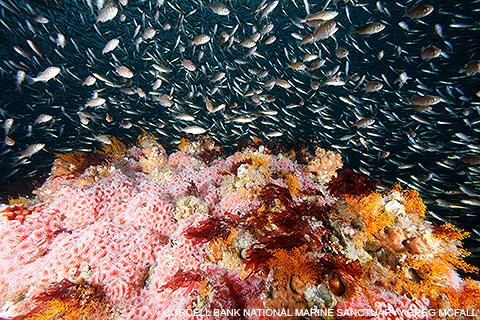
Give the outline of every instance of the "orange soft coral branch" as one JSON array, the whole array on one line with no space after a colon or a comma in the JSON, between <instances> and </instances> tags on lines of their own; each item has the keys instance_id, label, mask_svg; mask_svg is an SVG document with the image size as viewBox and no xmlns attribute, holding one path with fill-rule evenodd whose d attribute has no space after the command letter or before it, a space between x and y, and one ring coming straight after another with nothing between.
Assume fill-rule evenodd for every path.
<instances>
[{"instance_id":1,"label":"orange soft coral branch","mask_svg":"<svg viewBox=\"0 0 480 320\"><path fill-rule=\"evenodd\" d=\"M344 196L345 201L348 205L347 210L352 216L360 218L364 224L364 230L367 234L367 236L370 240L386 227L390 226L393 222L395 218L393 215L389 214L385 211L382 203L383 199L382 195L378 193L371 193L370 195L363 197L347 195Z\"/></svg>"},{"instance_id":2,"label":"orange soft coral branch","mask_svg":"<svg viewBox=\"0 0 480 320\"><path fill-rule=\"evenodd\" d=\"M300 187L300 185L297 178L294 173L283 170L280 171L280 172L284 178L288 186L288 188L291 194L293 195L297 195L299 191Z\"/></svg>"},{"instance_id":3,"label":"orange soft coral branch","mask_svg":"<svg viewBox=\"0 0 480 320\"><path fill-rule=\"evenodd\" d=\"M87 153L82 152L78 151L75 151L62 154L58 153L56 154L57 158L54 163L52 170L52 174L55 176L66 176L70 174L76 175L77 174L81 174L87 167L92 164L88 162L89 158Z\"/></svg>"},{"instance_id":4,"label":"orange soft coral branch","mask_svg":"<svg viewBox=\"0 0 480 320\"><path fill-rule=\"evenodd\" d=\"M411 189L409 189L404 192L405 206L405 210L407 214L416 215L421 216L419 217L424 218L426 213L426 207L421 198L418 191Z\"/></svg>"},{"instance_id":5,"label":"orange soft coral branch","mask_svg":"<svg viewBox=\"0 0 480 320\"><path fill-rule=\"evenodd\" d=\"M56 319L58 318L70 320L79 319L91 319L94 314L107 310L107 305L102 302L103 295L98 289L86 284L76 284L64 279L36 298L39 305L26 316L26 319L34 319L38 320L49 319Z\"/></svg>"},{"instance_id":6,"label":"orange soft coral branch","mask_svg":"<svg viewBox=\"0 0 480 320\"><path fill-rule=\"evenodd\" d=\"M470 233L466 231L459 229L452 224L450 223L445 223L439 227L434 230L434 236L440 239L447 240L445 241L458 240L462 240L470 236Z\"/></svg>"},{"instance_id":7,"label":"orange soft coral branch","mask_svg":"<svg viewBox=\"0 0 480 320\"><path fill-rule=\"evenodd\" d=\"M306 250L307 246L302 246L302 247L289 250L280 249L272 250L270 251L274 258L270 259L268 263L271 269L276 270L276 280L280 282L283 285L287 285L286 281L290 279L292 275L298 275L301 281L306 284L311 283L316 284L318 276L319 276L308 257Z\"/></svg>"},{"instance_id":8,"label":"orange soft coral branch","mask_svg":"<svg viewBox=\"0 0 480 320\"><path fill-rule=\"evenodd\" d=\"M127 149L125 144L117 138L115 137L110 137L111 143L112 144L103 144L102 147L102 151L109 159L113 159L117 160L123 158L125 154Z\"/></svg>"},{"instance_id":9,"label":"orange soft coral branch","mask_svg":"<svg viewBox=\"0 0 480 320\"><path fill-rule=\"evenodd\" d=\"M461 254L466 255L470 254L467 251L463 250L459 250L459 253L445 252L438 256L446 262L452 265L455 269L465 271L463 272L470 273L478 273L479 269L478 267L470 265L462 259Z\"/></svg>"}]
</instances>

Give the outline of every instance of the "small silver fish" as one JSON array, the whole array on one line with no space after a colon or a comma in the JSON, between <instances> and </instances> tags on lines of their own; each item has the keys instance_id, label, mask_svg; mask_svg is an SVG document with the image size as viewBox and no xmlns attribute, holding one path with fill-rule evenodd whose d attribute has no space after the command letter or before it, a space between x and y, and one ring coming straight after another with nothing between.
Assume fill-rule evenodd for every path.
<instances>
[{"instance_id":1,"label":"small silver fish","mask_svg":"<svg viewBox=\"0 0 480 320\"><path fill-rule=\"evenodd\" d=\"M4 141L5 145L9 146L13 146L15 145L15 141L11 138L9 136L5 136L5 137Z\"/></svg>"},{"instance_id":2,"label":"small silver fish","mask_svg":"<svg viewBox=\"0 0 480 320\"><path fill-rule=\"evenodd\" d=\"M465 68L465 72L467 76L469 76L475 74L480 71L480 60L472 60L468 62Z\"/></svg>"},{"instance_id":3,"label":"small silver fish","mask_svg":"<svg viewBox=\"0 0 480 320\"><path fill-rule=\"evenodd\" d=\"M65 36L61 33L57 33L57 37L56 35L55 41L56 45L62 47L60 48L64 48L66 45L66 40Z\"/></svg>"},{"instance_id":4,"label":"small silver fish","mask_svg":"<svg viewBox=\"0 0 480 320\"><path fill-rule=\"evenodd\" d=\"M312 21L320 20L324 21L328 21L334 19L338 14L338 12L336 11L329 11L324 10L313 13L309 15L304 19L299 22L304 23Z\"/></svg>"},{"instance_id":5,"label":"small silver fish","mask_svg":"<svg viewBox=\"0 0 480 320\"><path fill-rule=\"evenodd\" d=\"M352 125L355 127L360 128L369 126L375 123L375 121L374 119L366 118L361 118Z\"/></svg>"},{"instance_id":6,"label":"small silver fish","mask_svg":"<svg viewBox=\"0 0 480 320\"><path fill-rule=\"evenodd\" d=\"M186 59L182 61L182 64L185 69L191 72L195 71L196 70L196 66L195 65L191 60L187 59Z\"/></svg>"},{"instance_id":7,"label":"small silver fish","mask_svg":"<svg viewBox=\"0 0 480 320\"><path fill-rule=\"evenodd\" d=\"M119 66L121 67L117 67L116 70L115 70L118 75L124 78L129 79L134 77L134 73L128 68L124 66Z\"/></svg>"},{"instance_id":8,"label":"small silver fish","mask_svg":"<svg viewBox=\"0 0 480 320\"><path fill-rule=\"evenodd\" d=\"M115 5L111 4L111 5L106 6L100 13L97 18L97 22L105 23L106 22L111 20L115 18L118 12L118 7Z\"/></svg>"},{"instance_id":9,"label":"small silver fish","mask_svg":"<svg viewBox=\"0 0 480 320\"><path fill-rule=\"evenodd\" d=\"M87 86L91 86L95 84L97 79L97 78L93 77L95 76L90 75L83 81L82 85Z\"/></svg>"},{"instance_id":10,"label":"small silver fish","mask_svg":"<svg viewBox=\"0 0 480 320\"><path fill-rule=\"evenodd\" d=\"M340 59L347 57L349 53L349 50L344 48L338 48L335 52L336 57Z\"/></svg>"},{"instance_id":11,"label":"small silver fish","mask_svg":"<svg viewBox=\"0 0 480 320\"><path fill-rule=\"evenodd\" d=\"M336 76L328 79L322 84L325 86L341 86L345 85L345 81L343 81L340 77Z\"/></svg>"},{"instance_id":12,"label":"small silver fish","mask_svg":"<svg viewBox=\"0 0 480 320\"><path fill-rule=\"evenodd\" d=\"M194 121L195 119L195 117L191 115L187 114L180 113L182 114L177 114L175 117L176 119L184 121Z\"/></svg>"},{"instance_id":13,"label":"small silver fish","mask_svg":"<svg viewBox=\"0 0 480 320\"><path fill-rule=\"evenodd\" d=\"M18 90L20 91L21 89L21 84L25 81L26 77L26 72L22 70L18 70L16 74L16 85Z\"/></svg>"},{"instance_id":14,"label":"small silver fish","mask_svg":"<svg viewBox=\"0 0 480 320\"><path fill-rule=\"evenodd\" d=\"M45 82L45 83L54 78L60 73L61 69L58 67L53 66L46 69L42 72L35 78L33 78L27 77L27 82L31 83L38 82Z\"/></svg>"},{"instance_id":15,"label":"small silver fish","mask_svg":"<svg viewBox=\"0 0 480 320\"><path fill-rule=\"evenodd\" d=\"M5 133L5 135L8 135L14 123L14 119L12 118L8 118L4 121L3 126Z\"/></svg>"},{"instance_id":16,"label":"small silver fish","mask_svg":"<svg viewBox=\"0 0 480 320\"><path fill-rule=\"evenodd\" d=\"M95 107L103 105L106 101L106 99L99 97L97 97L90 100L86 103L86 107Z\"/></svg>"},{"instance_id":17,"label":"small silver fish","mask_svg":"<svg viewBox=\"0 0 480 320\"><path fill-rule=\"evenodd\" d=\"M148 27L144 32L142 36L143 39L145 40L149 40L154 38L156 34L156 30L152 27Z\"/></svg>"},{"instance_id":18,"label":"small silver fish","mask_svg":"<svg viewBox=\"0 0 480 320\"><path fill-rule=\"evenodd\" d=\"M40 124L48 122L53 119L53 116L46 114L40 114L36 119L34 122L34 124Z\"/></svg>"},{"instance_id":19,"label":"small silver fish","mask_svg":"<svg viewBox=\"0 0 480 320\"><path fill-rule=\"evenodd\" d=\"M41 24L48 24L50 22L49 19L44 16L40 15L38 15L34 17L34 21Z\"/></svg>"},{"instance_id":20,"label":"small silver fish","mask_svg":"<svg viewBox=\"0 0 480 320\"><path fill-rule=\"evenodd\" d=\"M126 121L125 119L120 122L119 126L124 129L130 129L133 125L131 121L127 120Z\"/></svg>"},{"instance_id":21,"label":"small silver fish","mask_svg":"<svg viewBox=\"0 0 480 320\"><path fill-rule=\"evenodd\" d=\"M267 133L265 136L269 138L281 137L284 134L281 132L277 131L274 131Z\"/></svg>"},{"instance_id":22,"label":"small silver fish","mask_svg":"<svg viewBox=\"0 0 480 320\"><path fill-rule=\"evenodd\" d=\"M193 40L191 41L192 45L196 46L203 45L209 42L211 38L210 36L205 34L202 34L198 36Z\"/></svg>"},{"instance_id":23,"label":"small silver fish","mask_svg":"<svg viewBox=\"0 0 480 320\"><path fill-rule=\"evenodd\" d=\"M319 27L313 34L313 36L314 40L318 40L317 41L326 39L332 36L337 31L338 31L337 23L334 21L328 21L328 22ZM303 43L304 39L303 41L302 39L302 45Z\"/></svg>"},{"instance_id":24,"label":"small silver fish","mask_svg":"<svg viewBox=\"0 0 480 320\"><path fill-rule=\"evenodd\" d=\"M102 51L102 55L103 55L112 51L116 49L120 42L120 40L116 38L114 38L107 42L107 43L103 49Z\"/></svg>"},{"instance_id":25,"label":"small silver fish","mask_svg":"<svg viewBox=\"0 0 480 320\"><path fill-rule=\"evenodd\" d=\"M107 145L111 145L112 144L112 140L107 136L105 135L98 135L100 136L95 136L95 139L100 142Z\"/></svg>"},{"instance_id":26,"label":"small silver fish","mask_svg":"<svg viewBox=\"0 0 480 320\"><path fill-rule=\"evenodd\" d=\"M209 5L209 6L212 11L216 14L222 16L226 16L230 14L230 9L229 11L228 7L221 3L217 2L214 2Z\"/></svg>"},{"instance_id":27,"label":"small silver fish","mask_svg":"<svg viewBox=\"0 0 480 320\"><path fill-rule=\"evenodd\" d=\"M161 87L163 83L163 80L161 79L156 79L156 80L153 85L152 88L153 91L155 91Z\"/></svg>"},{"instance_id":28,"label":"small silver fish","mask_svg":"<svg viewBox=\"0 0 480 320\"><path fill-rule=\"evenodd\" d=\"M406 72L401 72L398 77L394 82L396 84L398 84L399 88L403 88L402 87L408 80L412 79L412 78L408 76Z\"/></svg>"},{"instance_id":29,"label":"small silver fish","mask_svg":"<svg viewBox=\"0 0 480 320\"><path fill-rule=\"evenodd\" d=\"M365 86L363 90L366 92L370 93L372 92L376 92L382 89L384 84L378 81L368 81Z\"/></svg>"},{"instance_id":30,"label":"small silver fish","mask_svg":"<svg viewBox=\"0 0 480 320\"><path fill-rule=\"evenodd\" d=\"M45 147L45 144L43 143L37 143L30 145L22 152L18 158L18 160L25 158L29 158L33 155L41 150Z\"/></svg>"},{"instance_id":31,"label":"small silver fish","mask_svg":"<svg viewBox=\"0 0 480 320\"><path fill-rule=\"evenodd\" d=\"M427 95L419 96L421 95L417 95L407 100L414 105L419 106L429 106L437 104L443 100L439 97L431 95Z\"/></svg>"},{"instance_id":32,"label":"small silver fish","mask_svg":"<svg viewBox=\"0 0 480 320\"><path fill-rule=\"evenodd\" d=\"M370 23L358 28L355 31L355 33L362 35L366 35L367 36L379 33L380 32L385 29L385 25L381 23L377 22L372 22L374 23Z\"/></svg>"},{"instance_id":33,"label":"small silver fish","mask_svg":"<svg viewBox=\"0 0 480 320\"><path fill-rule=\"evenodd\" d=\"M195 135L202 134L206 133L206 129L203 128L199 126L190 126L183 128L181 131L186 133Z\"/></svg>"},{"instance_id":34,"label":"small silver fish","mask_svg":"<svg viewBox=\"0 0 480 320\"><path fill-rule=\"evenodd\" d=\"M424 60L428 60L436 58L440 56L442 52L441 49L438 48L434 46L430 46L426 48L424 48L421 52L421 58Z\"/></svg>"},{"instance_id":35,"label":"small silver fish","mask_svg":"<svg viewBox=\"0 0 480 320\"><path fill-rule=\"evenodd\" d=\"M167 108L172 106L173 104L172 97L167 94L164 94L158 97L157 96L157 100L162 106L167 107Z\"/></svg>"},{"instance_id":36,"label":"small silver fish","mask_svg":"<svg viewBox=\"0 0 480 320\"><path fill-rule=\"evenodd\" d=\"M433 6L429 5L422 4L409 10L405 15L407 17L413 18L415 19L419 19L427 16L433 12L434 8Z\"/></svg>"},{"instance_id":37,"label":"small silver fish","mask_svg":"<svg viewBox=\"0 0 480 320\"><path fill-rule=\"evenodd\" d=\"M265 19L278 5L279 4L279 0L275 0L268 4L262 12L260 19L261 20Z\"/></svg>"}]
</instances>

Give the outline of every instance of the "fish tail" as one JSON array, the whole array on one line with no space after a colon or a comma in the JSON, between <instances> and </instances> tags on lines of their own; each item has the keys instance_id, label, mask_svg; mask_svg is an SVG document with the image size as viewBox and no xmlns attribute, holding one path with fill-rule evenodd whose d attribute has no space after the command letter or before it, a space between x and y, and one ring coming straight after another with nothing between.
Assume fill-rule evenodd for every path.
<instances>
[{"instance_id":1,"label":"fish tail","mask_svg":"<svg viewBox=\"0 0 480 320\"><path fill-rule=\"evenodd\" d=\"M25 75L25 82L29 85L30 85L36 82L36 79L31 77L27 75L26 77Z\"/></svg>"}]
</instances>

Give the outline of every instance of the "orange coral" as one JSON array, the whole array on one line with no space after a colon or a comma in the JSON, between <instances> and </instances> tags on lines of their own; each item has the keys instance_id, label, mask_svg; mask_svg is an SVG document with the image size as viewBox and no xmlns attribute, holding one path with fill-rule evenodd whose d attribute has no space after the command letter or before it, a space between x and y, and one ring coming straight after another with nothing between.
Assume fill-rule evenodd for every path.
<instances>
[{"instance_id":1,"label":"orange coral","mask_svg":"<svg viewBox=\"0 0 480 320\"><path fill-rule=\"evenodd\" d=\"M416 215L424 219L426 211L426 207L421 198L418 191L411 189L409 189L405 191L403 195L405 200L405 209L406 213L412 215Z\"/></svg>"},{"instance_id":2,"label":"orange coral","mask_svg":"<svg viewBox=\"0 0 480 320\"><path fill-rule=\"evenodd\" d=\"M45 303L43 307L41 312L36 313L26 318L28 320L39 320L62 319L68 320L87 319L92 319L94 314L99 306L100 304L97 302L93 302L81 303L80 301L74 300L65 301L57 299L53 299Z\"/></svg>"},{"instance_id":3,"label":"orange coral","mask_svg":"<svg viewBox=\"0 0 480 320\"><path fill-rule=\"evenodd\" d=\"M11 204L22 204L24 205L31 201L29 199L22 196L18 196L17 198L9 197L8 198L8 203Z\"/></svg>"},{"instance_id":4,"label":"orange coral","mask_svg":"<svg viewBox=\"0 0 480 320\"><path fill-rule=\"evenodd\" d=\"M216 146L214 141L208 136L201 136L199 137L194 137L190 138L182 137L178 146L178 149L181 151L191 155L199 155L203 153L211 152L216 151L220 151L220 147Z\"/></svg>"},{"instance_id":5,"label":"orange coral","mask_svg":"<svg viewBox=\"0 0 480 320\"><path fill-rule=\"evenodd\" d=\"M160 169L164 168L168 163L168 158L165 150L162 145L158 143L153 135L146 133L146 131L142 129L142 134L138 136L137 141L138 146L142 149L143 155L139 161L142 167L143 172L148 173L153 173L156 177Z\"/></svg>"},{"instance_id":6,"label":"orange coral","mask_svg":"<svg viewBox=\"0 0 480 320\"><path fill-rule=\"evenodd\" d=\"M467 273L478 273L479 269L478 267L474 266L471 265L464 261L462 257L465 257L471 254L467 251L460 248L458 253L449 252L449 251L438 254L438 257L444 261L450 264L456 269L461 270Z\"/></svg>"},{"instance_id":7,"label":"orange coral","mask_svg":"<svg viewBox=\"0 0 480 320\"><path fill-rule=\"evenodd\" d=\"M310 283L315 284L318 277L316 270L313 266L311 261L308 256L306 246L299 247L289 250L282 249L270 250L270 252L274 257L267 262L270 268L275 271L275 277L278 283L285 286L288 285L288 282L293 275L297 275L302 282L306 284Z\"/></svg>"},{"instance_id":8,"label":"orange coral","mask_svg":"<svg viewBox=\"0 0 480 320\"><path fill-rule=\"evenodd\" d=\"M237 197L244 199L251 199L255 198L265 185L267 180L270 176L270 172L268 165L271 160L271 156L258 152L260 151L253 152L249 151L244 153L236 153L237 162L231 170L236 175L235 182L235 186L237 190Z\"/></svg>"},{"instance_id":9,"label":"orange coral","mask_svg":"<svg viewBox=\"0 0 480 320\"><path fill-rule=\"evenodd\" d=\"M106 305L101 300L102 295L96 289L89 285L83 284L76 284L64 280L56 284L55 288L49 292L45 293L35 299L41 303L27 315L26 319L38 320L55 319L59 318L68 320L85 319L92 319L107 310Z\"/></svg>"},{"instance_id":10,"label":"orange coral","mask_svg":"<svg viewBox=\"0 0 480 320\"><path fill-rule=\"evenodd\" d=\"M426 297L432 302L442 306L441 297L445 295L453 308L466 308L475 306L475 303L462 301L463 297L468 297L462 291L456 290L451 288L451 281L455 281L454 269L460 269L466 272L477 272L478 268L470 265L463 261L461 255L466 252L460 250L459 253L450 252L448 251L425 256L421 255L412 256L407 258L406 263L402 268L402 272L396 272L396 278L395 287L398 292L402 294L408 293L415 297ZM480 298L480 287L473 282L469 284L466 282L464 289L472 293L472 299L476 299L477 306Z\"/></svg>"},{"instance_id":11,"label":"orange coral","mask_svg":"<svg viewBox=\"0 0 480 320\"><path fill-rule=\"evenodd\" d=\"M293 195L297 195L300 187L298 180L294 173L285 171L286 170L281 170L280 172L284 178L288 186L288 188L291 194Z\"/></svg>"},{"instance_id":12,"label":"orange coral","mask_svg":"<svg viewBox=\"0 0 480 320\"><path fill-rule=\"evenodd\" d=\"M151 134L147 133L144 129L140 129L142 130L142 134L140 134L137 138L137 144L143 148L150 148L154 146L157 146L158 144L155 137Z\"/></svg>"},{"instance_id":13,"label":"orange coral","mask_svg":"<svg viewBox=\"0 0 480 320\"><path fill-rule=\"evenodd\" d=\"M344 199L348 206L346 210L352 215L355 216L360 217L364 224L363 228L366 233L369 241L370 240L386 227L390 226L394 222L395 216L386 212L382 203L382 195L378 193L373 193L364 197L345 195Z\"/></svg>"},{"instance_id":14,"label":"orange coral","mask_svg":"<svg viewBox=\"0 0 480 320\"><path fill-rule=\"evenodd\" d=\"M270 173L269 174L268 163L270 162L270 158L267 156L262 156L252 155L252 157L250 158L252 162L251 165L255 168L259 170L267 177L269 177Z\"/></svg>"},{"instance_id":15,"label":"orange coral","mask_svg":"<svg viewBox=\"0 0 480 320\"><path fill-rule=\"evenodd\" d=\"M462 240L468 237L469 237L470 233L457 228L452 224L450 223L445 223L439 227L434 230L434 236L440 239L447 240L445 241L458 240Z\"/></svg>"},{"instance_id":16,"label":"orange coral","mask_svg":"<svg viewBox=\"0 0 480 320\"><path fill-rule=\"evenodd\" d=\"M190 145L190 141L184 137L183 136L180 140L180 144L178 145L178 149L183 152L188 152L186 151L189 145Z\"/></svg>"},{"instance_id":17,"label":"orange coral","mask_svg":"<svg viewBox=\"0 0 480 320\"><path fill-rule=\"evenodd\" d=\"M466 278L461 291L457 296L457 301L449 297L452 302L452 305L457 308L466 310L469 308L476 307L480 306L480 287L478 283L469 278Z\"/></svg>"},{"instance_id":18,"label":"orange coral","mask_svg":"<svg viewBox=\"0 0 480 320\"><path fill-rule=\"evenodd\" d=\"M418 278L417 271L412 269L409 273L414 278L409 278L408 276L398 277L399 273L395 271L396 283L396 290L402 294L408 294L415 298L426 297L431 302L430 307L434 309L441 309L450 308L467 310L468 309L480 305L480 286L470 279L466 279L462 285L462 289L454 289L449 286L445 286L443 283L437 282L431 279L424 279Z\"/></svg>"},{"instance_id":19,"label":"orange coral","mask_svg":"<svg viewBox=\"0 0 480 320\"><path fill-rule=\"evenodd\" d=\"M237 234L235 230L231 227L228 237L225 239L221 237L217 237L213 239L214 240L209 243L209 247L211 251L214 261L218 261L222 259L222 255L233 249L232 246Z\"/></svg>"},{"instance_id":20,"label":"orange coral","mask_svg":"<svg viewBox=\"0 0 480 320\"><path fill-rule=\"evenodd\" d=\"M118 160L124 157L127 149L125 144L117 138L115 137L110 137L111 143L109 144L102 144L102 152L110 159Z\"/></svg>"},{"instance_id":21,"label":"orange coral","mask_svg":"<svg viewBox=\"0 0 480 320\"><path fill-rule=\"evenodd\" d=\"M55 154L57 158L54 163L52 170L52 174L55 176L66 176L70 174L74 175L82 173L89 165L89 158L86 153L78 151L74 151L67 153L61 154L59 153Z\"/></svg>"},{"instance_id":22,"label":"orange coral","mask_svg":"<svg viewBox=\"0 0 480 320\"><path fill-rule=\"evenodd\" d=\"M216 262L224 268L231 270L239 270L240 275L243 279L247 278L250 274L250 272L244 268L244 264L242 260L242 249L234 245L237 236L237 232L232 228L229 235L227 239L225 239L218 237L209 243L209 247L211 254L208 258Z\"/></svg>"}]
</instances>

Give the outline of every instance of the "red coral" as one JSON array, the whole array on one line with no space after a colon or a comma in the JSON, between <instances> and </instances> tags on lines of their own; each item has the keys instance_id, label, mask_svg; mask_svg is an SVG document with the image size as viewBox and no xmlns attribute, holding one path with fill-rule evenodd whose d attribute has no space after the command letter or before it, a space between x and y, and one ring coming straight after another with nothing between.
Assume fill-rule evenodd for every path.
<instances>
[{"instance_id":1,"label":"red coral","mask_svg":"<svg viewBox=\"0 0 480 320\"><path fill-rule=\"evenodd\" d=\"M161 287L162 290L168 288L173 291L177 290L182 287L186 287L187 291L191 291L194 285L199 282L203 280L204 278L203 274L199 271L185 271L179 270L166 284Z\"/></svg>"},{"instance_id":2,"label":"red coral","mask_svg":"<svg viewBox=\"0 0 480 320\"><path fill-rule=\"evenodd\" d=\"M215 238L221 238L225 240L228 238L231 229L230 224L231 223L226 220L214 217L212 217L199 223L198 227L191 226L186 230L185 237L189 239L194 239L198 242L203 243L208 242Z\"/></svg>"},{"instance_id":3,"label":"red coral","mask_svg":"<svg viewBox=\"0 0 480 320\"><path fill-rule=\"evenodd\" d=\"M249 165L253 163L252 159L248 158L234 163L230 168L230 169L226 171L233 174L236 174L239 167L243 164L249 164Z\"/></svg>"},{"instance_id":4,"label":"red coral","mask_svg":"<svg viewBox=\"0 0 480 320\"><path fill-rule=\"evenodd\" d=\"M199 196L199 191L197 185L192 181L191 180L185 192L185 194L197 197Z\"/></svg>"},{"instance_id":5,"label":"red coral","mask_svg":"<svg viewBox=\"0 0 480 320\"><path fill-rule=\"evenodd\" d=\"M273 255L264 249L260 248L254 248L248 250L247 255L245 262L246 270L251 270L254 272L252 273L257 273L264 269L266 267L267 263L273 256Z\"/></svg>"},{"instance_id":6,"label":"red coral","mask_svg":"<svg viewBox=\"0 0 480 320\"><path fill-rule=\"evenodd\" d=\"M329 220L329 213L331 209L331 205L324 205L322 206L315 202L309 201L303 201L295 207L295 211L300 213L304 216L309 216L314 217L318 220L324 222L328 222Z\"/></svg>"},{"instance_id":7,"label":"red coral","mask_svg":"<svg viewBox=\"0 0 480 320\"><path fill-rule=\"evenodd\" d=\"M205 164L210 165L216 160L225 154L220 150L205 150L195 155L196 158L204 162Z\"/></svg>"},{"instance_id":8,"label":"red coral","mask_svg":"<svg viewBox=\"0 0 480 320\"><path fill-rule=\"evenodd\" d=\"M347 169L341 171L336 178L334 178L328 183L327 188L332 196L340 197L345 194L356 196L361 196L369 194L374 191L379 184L379 181L369 179L367 175L363 174L354 173L352 170Z\"/></svg>"},{"instance_id":9,"label":"red coral","mask_svg":"<svg viewBox=\"0 0 480 320\"><path fill-rule=\"evenodd\" d=\"M274 202L277 198L282 204L286 205L290 205L293 201L290 193L288 189L271 183L265 186L262 190L260 194L260 198L265 202L270 205L274 205L273 201Z\"/></svg>"},{"instance_id":10,"label":"red coral","mask_svg":"<svg viewBox=\"0 0 480 320\"><path fill-rule=\"evenodd\" d=\"M247 309L250 303L257 297L261 294L263 290L262 281L258 282L258 280L254 279L249 279L243 280L239 277L232 274L226 274L222 280L223 285L228 289L228 297L233 303L232 309L239 309L242 311L239 313L243 314L243 310Z\"/></svg>"},{"instance_id":11,"label":"red coral","mask_svg":"<svg viewBox=\"0 0 480 320\"><path fill-rule=\"evenodd\" d=\"M280 212L273 213L272 223L283 233L299 232L303 234L309 229L309 225L305 218L304 213L296 209L292 210L287 209Z\"/></svg>"},{"instance_id":12,"label":"red coral","mask_svg":"<svg viewBox=\"0 0 480 320\"><path fill-rule=\"evenodd\" d=\"M267 237L266 242L264 239L265 248L269 250L277 249L281 249L288 250L299 247L307 243L305 239L301 234L292 233L294 234L288 235L281 234L273 237Z\"/></svg>"}]
</instances>

